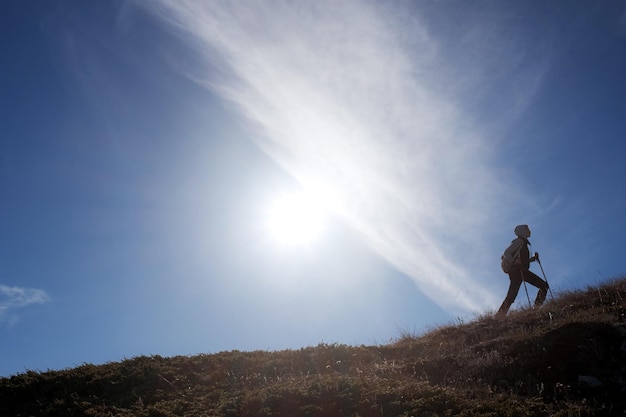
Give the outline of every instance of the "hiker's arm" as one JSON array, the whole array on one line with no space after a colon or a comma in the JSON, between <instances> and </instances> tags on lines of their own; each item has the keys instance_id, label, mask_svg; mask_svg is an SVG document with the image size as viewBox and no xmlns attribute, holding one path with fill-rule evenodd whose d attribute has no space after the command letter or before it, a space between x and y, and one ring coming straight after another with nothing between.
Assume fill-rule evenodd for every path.
<instances>
[{"instance_id":1,"label":"hiker's arm","mask_svg":"<svg viewBox=\"0 0 626 417\"><path fill-rule=\"evenodd\" d=\"M539 255L536 251L534 256L529 258L529 262L533 262L539 259Z\"/></svg>"}]
</instances>

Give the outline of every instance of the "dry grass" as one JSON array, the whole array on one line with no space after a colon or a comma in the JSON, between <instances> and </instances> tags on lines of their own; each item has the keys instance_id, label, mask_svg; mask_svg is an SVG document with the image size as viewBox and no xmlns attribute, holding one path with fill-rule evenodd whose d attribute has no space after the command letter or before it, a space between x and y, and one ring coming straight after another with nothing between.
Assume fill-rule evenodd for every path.
<instances>
[{"instance_id":1,"label":"dry grass","mask_svg":"<svg viewBox=\"0 0 626 417\"><path fill-rule=\"evenodd\" d=\"M626 278L584 290L564 292L549 300L542 308L513 310L503 321L488 313L469 322L441 326L419 336L406 334L389 344L378 346L351 346L331 344L277 352L227 352L189 357L140 357L99 366L87 364L63 371L29 372L0 380L0 416L339 416L521 416L623 416L626 405L624 400L626 359L625 345Z\"/></svg>"}]
</instances>

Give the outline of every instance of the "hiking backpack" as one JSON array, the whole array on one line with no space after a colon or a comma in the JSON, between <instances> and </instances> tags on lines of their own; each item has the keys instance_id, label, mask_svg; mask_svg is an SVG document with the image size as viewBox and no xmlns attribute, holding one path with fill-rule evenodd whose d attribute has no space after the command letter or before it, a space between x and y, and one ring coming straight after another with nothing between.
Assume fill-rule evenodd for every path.
<instances>
[{"instance_id":1,"label":"hiking backpack","mask_svg":"<svg viewBox=\"0 0 626 417\"><path fill-rule=\"evenodd\" d=\"M515 262L519 257L520 252L522 248L525 244L524 240L520 238L516 238L518 239L513 240L510 246L506 249L501 257L501 267L503 272L508 274L508 273ZM520 243L518 249L515 248L517 241L521 242Z\"/></svg>"}]
</instances>

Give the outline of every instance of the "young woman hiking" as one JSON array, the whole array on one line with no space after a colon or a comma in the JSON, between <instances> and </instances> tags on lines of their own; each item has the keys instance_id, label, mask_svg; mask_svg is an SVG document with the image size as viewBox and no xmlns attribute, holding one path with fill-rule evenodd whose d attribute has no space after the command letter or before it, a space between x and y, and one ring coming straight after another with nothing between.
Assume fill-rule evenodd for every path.
<instances>
[{"instance_id":1,"label":"young woman hiking","mask_svg":"<svg viewBox=\"0 0 626 417\"><path fill-rule=\"evenodd\" d=\"M504 317L515 300L522 282L524 281L538 288L538 292L535 301L535 307L542 305L546 297L549 288L547 282L529 270L530 262L537 260L538 254L530 258L530 252L528 246L531 243L527 240L531 235L531 231L527 225L519 225L515 227L514 232L517 237L505 251L503 257L508 255L513 257L512 265L508 271L508 275L510 280L510 285L506 296L502 304L497 313L497 317Z\"/></svg>"}]
</instances>

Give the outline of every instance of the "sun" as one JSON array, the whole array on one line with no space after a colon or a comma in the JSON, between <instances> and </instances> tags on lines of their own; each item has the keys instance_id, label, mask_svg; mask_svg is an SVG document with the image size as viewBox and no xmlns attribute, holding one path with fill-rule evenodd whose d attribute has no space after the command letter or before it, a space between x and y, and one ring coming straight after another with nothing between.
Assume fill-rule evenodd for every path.
<instances>
[{"instance_id":1,"label":"sun","mask_svg":"<svg viewBox=\"0 0 626 417\"><path fill-rule=\"evenodd\" d=\"M300 245L310 243L314 241L321 235L326 218L327 212L322 202L315 198L311 195L304 192L293 192L279 197L270 208L268 225L270 233L275 241L281 244L290 245Z\"/></svg>"}]
</instances>

